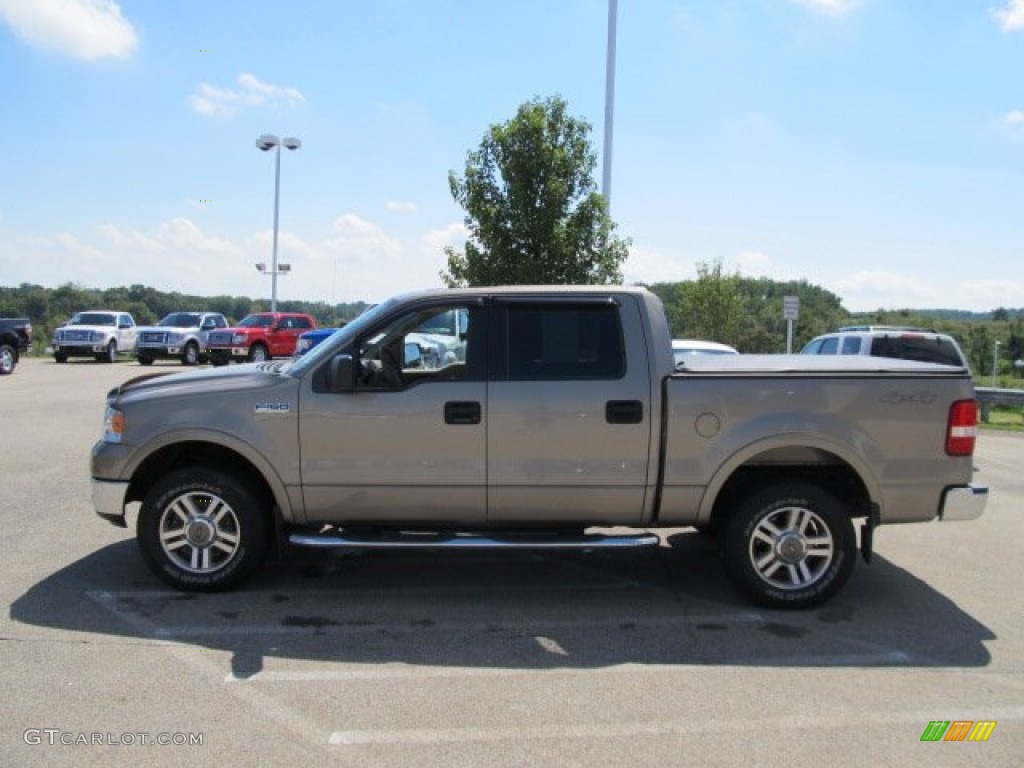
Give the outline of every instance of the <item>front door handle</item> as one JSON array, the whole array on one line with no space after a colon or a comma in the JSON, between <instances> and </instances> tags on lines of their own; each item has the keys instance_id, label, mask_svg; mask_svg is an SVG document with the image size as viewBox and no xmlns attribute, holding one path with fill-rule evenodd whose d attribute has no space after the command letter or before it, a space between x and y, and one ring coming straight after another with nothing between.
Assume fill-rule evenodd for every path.
<instances>
[{"instance_id":1,"label":"front door handle","mask_svg":"<svg viewBox=\"0 0 1024 768\"><path fill-rule=\"evenodd\" d=\"M480 402L470 401L451 401L444 404L444 418L446 424L455 425L474 425L481 423L482 413Z\"/></svg>"}]
</instances>

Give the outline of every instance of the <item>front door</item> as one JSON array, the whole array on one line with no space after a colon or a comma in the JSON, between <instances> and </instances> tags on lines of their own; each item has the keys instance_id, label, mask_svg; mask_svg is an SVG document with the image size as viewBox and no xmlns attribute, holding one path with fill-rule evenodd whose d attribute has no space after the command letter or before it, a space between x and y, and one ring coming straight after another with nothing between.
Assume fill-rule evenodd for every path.
<instances>
[{"instance_id":1,"label":"front door","mask_svg":"<svg viewBox=\"0 0 1024 768\"><path fill-rule=\"evenodd\" d=\"M300 406L300 436L302 483L307 519L341 524L421 522L473 525L486 519L486 348L482 306L449 303L420 305L383 319L357 341L358 379L355 391L341 393L315 392L308 376ZM438 315L454 311L464 318L461 356L444 355L421 329L429 329Z\"/></svg>"}]
</instances>

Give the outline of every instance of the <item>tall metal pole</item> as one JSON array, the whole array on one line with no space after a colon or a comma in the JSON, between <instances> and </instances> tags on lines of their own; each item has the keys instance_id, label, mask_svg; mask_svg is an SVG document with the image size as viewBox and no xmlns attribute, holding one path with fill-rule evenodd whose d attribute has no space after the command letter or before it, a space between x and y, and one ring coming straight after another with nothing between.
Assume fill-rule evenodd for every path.
<instances>
[{"instance_id":1,"label":"tall metal pole","mask_svg":"<svg viewBox=\"0 0 1024 768\"><path fill-rule=\"evenodd\" d=\"M609 0L607 52L606 59L606 84L603 163L602 194L605 200L609 215L611 208L611 174L613 135L614 98L615 88L616 50L617 24L617 0Z\"/></svg>"},{"instance_id":2,"label":"tall metal pole","mask_svg":"<svg viewBox=\"0 0 1024 768\"><path fill-rule=\"evenodd\" d=\"M279 141L276 146L275 151L276 155L275 162L275 195L274 210L273 231L272 276L272 295L271 312L277 312L277 290L278 268L278 232L279 210L280 184L280 167L281 145Z\"/></svg>"},{"instance_id":3,"label":"tall metal pole","mask_svg":"<svg viewBox=\"0 0 1024 768\"><path fill-rule=\"evenodd\" d=\"M992 387L994 388L998 386L998 353L1001 342L997 340L994 343L993 363L992 382Z\"/></svg>"}]
</instances>

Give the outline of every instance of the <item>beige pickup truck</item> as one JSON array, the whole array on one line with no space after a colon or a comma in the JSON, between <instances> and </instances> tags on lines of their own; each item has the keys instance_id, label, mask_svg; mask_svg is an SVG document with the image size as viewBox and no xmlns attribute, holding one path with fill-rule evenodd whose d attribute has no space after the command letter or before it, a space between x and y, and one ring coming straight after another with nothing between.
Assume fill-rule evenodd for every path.
<instances>
[{"instance_id":1,"label":"beige pickup truck","mask_svg":"<svg viewBox=\"0 0 1024 768\"><path fill-rule=\"evenodd\" d=\"M98 515L122 527L137 504L137 538L143 558L160 578L182 590L211 591L235 586L284 542L297 547L584 548L658 546L656 529L692 526L719 537L726 571L749 598L767 606L801 608L818 604L838 591L850 576L858 550L870 561L872 532L880 524L974 519L984 511L988 489L972 484L976 407L968 371L959 367L858 356L696 356L677 367L661 302L644 289L615 287L515 287L419 292L382 302L296 361L140 377L109 392L104 433L92 451L93 502ZM462 354L427 364L417 339L443 313L459 315Z\"/></svg>"}]
</instances>

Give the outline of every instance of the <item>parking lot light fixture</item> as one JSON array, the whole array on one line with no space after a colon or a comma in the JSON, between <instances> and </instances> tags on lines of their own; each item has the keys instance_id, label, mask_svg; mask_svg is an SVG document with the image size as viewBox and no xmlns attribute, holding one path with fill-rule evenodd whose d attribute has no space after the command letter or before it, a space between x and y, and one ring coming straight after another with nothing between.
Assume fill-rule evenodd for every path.
<instances>
[{"instance_id":1,"label":"parking lot light fixture","mask_svg":"<svg viewBox=\"0 0 1024 768\"><path fill-rule=\"evenodd\" d=\"M301 140L292 137L281 139L275 135L263 134L258 138L256 145L262 151L275 150L275 185L273 231L272 261L270 271L272 282L271 311L277 311L277 277L280 272L278 261L279 202L280 198L280 151L282 145L289 150L295 150L301 147Z\"/></svg>"}]
</instances>

